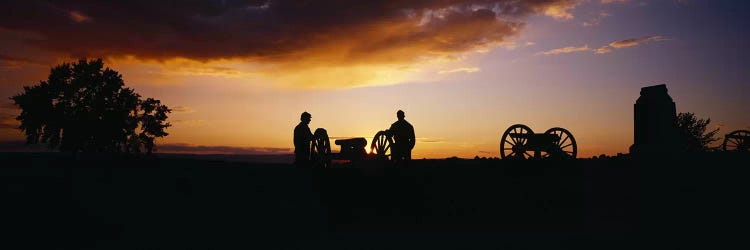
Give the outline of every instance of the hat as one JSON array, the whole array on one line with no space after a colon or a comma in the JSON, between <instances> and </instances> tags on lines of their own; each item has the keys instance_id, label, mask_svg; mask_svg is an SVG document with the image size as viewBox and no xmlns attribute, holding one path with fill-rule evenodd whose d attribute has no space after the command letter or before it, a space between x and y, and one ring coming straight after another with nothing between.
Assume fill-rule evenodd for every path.
<instances>
[{"instance_id":1,"label":"hat","mask_svg":"<svg viewBox=\"0 0 750 250\"><path fill-rule=\"evenodd\" d=\"M301 119L307 118L311 118L311 114L307 112L303 112L301 115Z\"/></svg>"}]
</instances>

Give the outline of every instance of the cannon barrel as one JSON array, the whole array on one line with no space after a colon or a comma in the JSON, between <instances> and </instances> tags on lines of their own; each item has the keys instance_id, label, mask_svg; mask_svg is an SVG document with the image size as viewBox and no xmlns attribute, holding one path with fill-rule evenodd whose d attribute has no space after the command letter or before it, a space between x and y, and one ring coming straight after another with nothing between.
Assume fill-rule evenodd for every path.
<instances>
[{"instance_id":1,"label":"cannon barrel","mask_svg":"<svg viewBox=\"0 0 750 250\"><path fill-rule=\"evenodd\" d=\"M337 145L353 147L359 148L363 148L366 146L367 142L365 138L351 138L349 139L343 139L335 140L335 144Z\"/></svg>"},{"instance_id":2,"label":"cannon barrel","mask_svg":"<svg viewBox=\"0 0 750 250\"><path fill-rule=\"evenodd\" d=\"M335 140L335 144L340 145L341 149L339 155L339 159L352 160L359 160L364 159L366 154L365 147L367 143L366 138L351 138L349 139L343 139Z\"/></svg>"}]
</instances>

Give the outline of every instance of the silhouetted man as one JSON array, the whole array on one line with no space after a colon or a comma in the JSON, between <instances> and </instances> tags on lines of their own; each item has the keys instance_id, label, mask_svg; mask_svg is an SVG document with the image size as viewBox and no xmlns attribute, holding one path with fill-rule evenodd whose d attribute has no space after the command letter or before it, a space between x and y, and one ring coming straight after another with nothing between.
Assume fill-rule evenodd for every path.
<instances>
[{"instance_id":1,"label":"silhouetted man","mask_svg":"<svg viewBox=\"0 0 750 250\"><path fill-rule=\"evenodd\" d=\"M393 138L394 143L391 149L392 154L391 155L394 161L398 162L411 160L411 152L415 144L415 138L414 129L412 125L404 119L405 116L403 110L398 110L397 115L398 121L394 122L391 126L389 131Z\"/></svg>"},{"instance_id":2,"label":"silhouetted man","mask_svg":"<svg viewBox=\"0 0 750 250\"><path fill-rule=\"evenodd\" d=\"M313 135L310 130L308 126L311 120L311 115L307 112L302 112L300 120L302 121L294 128L295 161L295 165L299 167L305 167L309 166L310 162L310 143L313 137Z\"/></svg>"}]
</instances>

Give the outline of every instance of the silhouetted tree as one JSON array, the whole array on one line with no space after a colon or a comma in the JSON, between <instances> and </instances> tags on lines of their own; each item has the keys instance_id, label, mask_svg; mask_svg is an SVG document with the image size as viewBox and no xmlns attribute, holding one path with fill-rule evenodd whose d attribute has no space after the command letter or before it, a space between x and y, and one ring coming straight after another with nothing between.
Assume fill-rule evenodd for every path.
<instances>
[{"instance_id":1,"label":"silhouetted tree","mask_svg":"<svg viewBox=\"0 0 750 250\"><path fill-rule=\"evenodd\" d=\"M165 122L168 116L166 115L172 111L166 105L162 105L159 100L149 98L140 103L140 112L137 116L141 126L141 132L137 135L145 148L147 153L150 154L154 151L154 138L167 136L169 134L164 130L172 125L167 122Z\"/></svg>"},{"instance_id":2,"label":"silhouetted tree","mask_svg":"<svg viewBox=\"0 0 750 250\"><path fill-rule=\"evenodd\" d=\"M706 129L711 120L709 119L698 119L693 113L687 112L689 113L679 113L677 116L677 124L682 141L686 147L686 150L690 152L703 152L711 149L709 145L713 142L719 140L716 135L719 130L718 128L714 130L706 132Z\"/></svg>"},{"instance_id":3,"label":"silhouetted tree","mask_svg":"<svg viewBox=\"0 0 750 250\"><path fill-rule=\"evenodd\" d=\"M138 136L139 140L150 140L152 146L154 138L168 135L162 130L170 125L164 123L170 110L158 101L150 98L145 101L140 101L140 96L132 89L124 87L122 76L116 71L104 67L101 59L91 60L82 59L77 62L61 64L52 68L47 80L33 86L25 86L23 93L10 97L22 111L16 119L22 122L19 128L24 132L28 144L48 143L49 148L72 152L112 152L131 151L133 142L130 138ZM140 126L145 128L141 134L136 135L135 130ZM154 128L152 124L162 125L161 130Z\"/></svg>"}]
</instances>

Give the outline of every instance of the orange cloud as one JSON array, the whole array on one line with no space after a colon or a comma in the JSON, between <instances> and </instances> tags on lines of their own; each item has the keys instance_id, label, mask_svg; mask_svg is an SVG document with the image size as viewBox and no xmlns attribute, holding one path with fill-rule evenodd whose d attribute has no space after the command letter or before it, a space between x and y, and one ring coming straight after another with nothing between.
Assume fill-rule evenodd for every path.
<instances>
[{"instance_id":1,"label":"orange cloud","mask_svg":"<svg viewBox=\"0 0 750 250\"><path fill-rule=\"evenodd\" d=\"M575 7L576 3L572 1L565 1L557 4L553 4L545 7L543 13L548 16L552 17L556 19L562 19L567 20L575 17L569 12Z\"/></svg>"}]
</instances>

